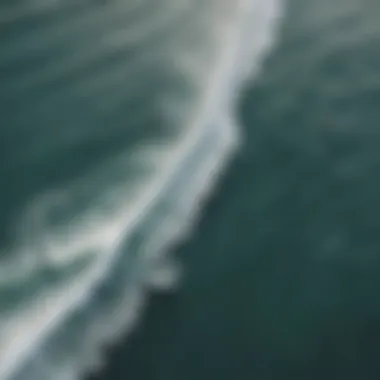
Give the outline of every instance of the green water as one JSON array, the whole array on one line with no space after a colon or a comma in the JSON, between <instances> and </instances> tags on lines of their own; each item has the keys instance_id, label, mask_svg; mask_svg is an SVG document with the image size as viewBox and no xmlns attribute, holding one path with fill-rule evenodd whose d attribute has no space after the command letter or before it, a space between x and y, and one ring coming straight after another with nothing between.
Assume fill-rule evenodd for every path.
<instances>
[{"instance_id":1,"label":"green water","mask_svg":"<svg viewBox=\"0 0 380 380\"><path fill-rule=\"evenodd\" d=\"M380 3L376 1L348 0L294 0L289 3L278 46L267 60L260 78L244 96L241 103L241 122L245 133L244 145L207 208L194 236L177 250L185 267L185 276L180 293L153 297L144 320L127 345L121 344L113 350L101 379L163 380L224 379L242 380L293 379L347 379L374 380L380 378L379 346L380 338L380 224L378 220L380 205L380 136L378 131L380 116Z\"/></svg>"}]
</instances>

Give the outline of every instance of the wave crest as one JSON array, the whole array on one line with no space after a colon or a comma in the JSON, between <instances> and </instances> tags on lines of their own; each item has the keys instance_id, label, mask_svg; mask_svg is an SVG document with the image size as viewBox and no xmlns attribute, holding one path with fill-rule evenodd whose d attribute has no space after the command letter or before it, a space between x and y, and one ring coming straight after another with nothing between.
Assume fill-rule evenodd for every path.
<instances>
[{"instance_id":1,"label":"wave crest","mask_svg":"<svg viewBox=\"0 0 380 380\"><path fill-rule=\"evenodd\" d=\"M263 56L272 42L275 22L280 14L278 1L220 0L186 1L162 0L152 4L145 1L135 1L133 7L117 2L104 5L105 26L95 25L101 16L97 13L84 13L71 3L56 2L56 8L33 8L33 13L53 11L62 14L62 20L41 43L50 46L56 38L73 33L83 25L92 33L99 28L111 28L113 15L115 24L133 14L139 21L115 30L94 49L51 66L44 72L5 85L6 89L18 92L61 76L63 71L99 59L105 54L125 54L124 50L131 49L131 55L118 61L114 72L103 72L105 78L96 75L79 84L89 86L93 92L122 78L132 87L114 89L99 107L111 113L122 104L131 106L128 116L138 126L147 125L144 136L139 134L91 169L85 168L70 180L40 193L26 213L19 234L17 247L2 260L0 294L14 293L12 304L1 310L0 335L0 379L54 379L73 380L101 363L100 346L117 338L121 330L128 331L136 322L144 302L144 295L149 287L169 288L176 283L180 271L168 254L171 244L189 233L200 213L202 202L210 192L240 140L235 115L236 96L245 82L257 73ZM88 136L102 138L110 133L118 140L121 131L104 129L104 124L94 129L91 124L78 132L64 130L59 132L59 138L48 133L44 144L57 144L66 155ZM135 92L153 69L159 70L165 80L157 78L159 91L142 84L144 90L158 91L153 100L140 103L140 111L133 108ZM30 157L37 159L43 147L40 140L31 145ZM23 56L23 49L11 48L5 57L10 61ZM18 37L22 47L27 40L33 50L36 45L32 43L39 34ZM23 9L16 6L13 15L8 9L8 21L16 22ZM83 97L87 86L78 90ZM154 117L145 118L149 111Z\"/></svg>"}]
</instances>

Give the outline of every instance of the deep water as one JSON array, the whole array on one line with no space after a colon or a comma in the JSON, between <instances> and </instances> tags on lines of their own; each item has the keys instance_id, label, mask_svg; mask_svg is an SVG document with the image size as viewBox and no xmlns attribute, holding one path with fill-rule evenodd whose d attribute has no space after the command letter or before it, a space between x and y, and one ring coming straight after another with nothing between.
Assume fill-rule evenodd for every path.
<instances>
[{"instance_id":1,"label":"deep water","mask_svg":"<svg viewBox=\"0 0 380 380\"><path fill-rule=\"evenodd\" d=\"M240 117L244 135L244 145L226 174L218 191L205 209L203 217L193 238L176 250L185 267L185 277L179 292L175 295L154 297L138 330L128 342L109 350L109 363L98 379L168 380L219 379L249 380L324 379L377 380L380 376L380 282L380 194L380 136L379 132L380 110L380 7L377 1L341 0L294 0L289 2L278 46L266 61L262 75L241 101Z\"/></svg>"},{"instance_id":2,"label":"deep water","mask_svg":"<svg viewBox=\"0 0 380 380\"><path fill-rule=\"evenodd\" d=\"M0 380L76 380L93 368L93 380L305 380L379 380L380 330L380 194L380 135L378 131L380 116L380 3L376 0L289 0L283 3L284 17L277 31L280 2L272 0L176 0L140 0L79 1L18 0L0 2ZM261 66L261 60L274 35L277 42Z\"/></svg>"},{"instance_id":3,"label":"deep water","mask_svg":"<svg viewBox=\"0 0 380 380\"><path fill-rule=\"evenodd\" d=\"M0 369L0 380L76 380L103 363L103 345L115 344L123 333L131 332L139 321L151 289L174 291L179 283L181 268L172 256L171 246L189 235L227 162L239 145L240 132L236 115L236 100L243 85L258 73L263 56L271 46L281 10L279 1L162 0L97 2L26 0L0 4L0 77L1 81L0 146Z\"/></svg>"}]
</instances>

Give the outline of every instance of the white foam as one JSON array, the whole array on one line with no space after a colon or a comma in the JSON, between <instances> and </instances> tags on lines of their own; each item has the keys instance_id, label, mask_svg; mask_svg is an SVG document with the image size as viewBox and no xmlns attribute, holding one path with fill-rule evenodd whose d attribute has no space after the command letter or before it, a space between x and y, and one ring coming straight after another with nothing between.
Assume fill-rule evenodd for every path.
<instances>
[{"instance_id":1,"label":"white foam","mask_svg":"<svg viewBox=\"0 0 380 380\"><path fill-rule=\"evenodd\" d=\"M152 235L149 246L145 247L146 257L140 258L147 261L152 252L164 252L172 242L183 237L201 210L195 207L209 192L230 155L237 146L238 132L233 121L231 97L241 84L235 81L245 79L236 74L237 61L253 59L242 54L242 38L240 28L236 26L251 22L247 16L254 2L246 0L225 1L226 13L231 18L226 18L223 25L218 25L218 40L220 55L217 61L218 65L208 78L204 85L206 90L195 108L197 111L188 122L187 133L179 144L171 148L171 153L161 165L166 169L157 174L144 185L144 191L132 206L130 200L125 204L121 202L118 211L75 230L75 237L65 242L49 242L55 258L75 257L77 253L90 251L95 252L95 258L85 272L78 278L73 279L63 288L47 290L37 297L21 311L10 318L1 322L0 335L0 380L10 379L23 363L52 333L67 317L73 310L85 307L85 301L90 299L96 285L106 280L110 269L121 253L120 243L128 238L149 214L159 198L167 191L168 184L181 170L181 166L208 132L205 128L215 128L216 144L193 175L186 186L186 196L179 196L176 211L180 216L169 221L162 230L157 230L156 235ZM129 319L119 313L114 315L119 321L109 321L107 329L97 329L96 336L93 340L95 346L106 340L113 339L115 334L126 324L136 320L138 314L134 311ZM129 311L139 310L143 302L143 294L138 289L134 306L129 302L125 302ZM267 32L273 27L268 23L265 27L265 33L261 30L257 31L268 48ZM73 369L70 379L74 379L80 369ZM271 18L271 9L268 15L262 14L261 18ZM213 5L216 10L221 7L220 2ZM126 296L130 301L130 292L126 290ZM76 364L86 367L86 362ZM96 347L91 347L91 351L97 351ZM273 5L277 1L267 2ZM230 82L232 76L235 82Z\"/></svg>"}]
</instances>

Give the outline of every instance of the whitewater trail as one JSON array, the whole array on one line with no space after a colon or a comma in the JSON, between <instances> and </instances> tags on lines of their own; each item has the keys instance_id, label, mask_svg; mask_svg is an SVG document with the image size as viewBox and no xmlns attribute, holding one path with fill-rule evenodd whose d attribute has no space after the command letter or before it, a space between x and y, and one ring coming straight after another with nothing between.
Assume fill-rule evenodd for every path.
<instances>
[{"instance_id":1,"label":"whitewater trail","mask_svg":"<svg viewBox=\"0 0 380 380\"><path fill-rule=\"evenodd\" d=\"M0 60L5 65L35 51L54 48L56 38L64 45L84 27L82 39L87 42L87 50L66 56L30 77L28 73L4 84L10 98L37 85L48 92L50 82L77 70L84 74L70 88L62 81L63 91L78 93L82 96L115 86L120 80L127 81L94 106L93 112L108 112L112 121L112 111L126 104L131 107L128 117L139 125L148 112L143 105L140 110L135 108L136 91L150 90L149 84L140 83L154 70L162 73L169 83L153 102L154 115L161 118L148 120L152 138L134 135L129 145L73 179L64 182L64 186L51 186L34 196L19 222L19 230L13 249L2 254L0 270L0 379L40 380L53 378L75 380L84 372L101 364L100 345L116 340L120 332L129 330L138 319L147 287L169 288L175 284L179 274L178 267L168 256L169 245L188 234L201 209L201 202L209 192L240 141L235 114L235 102L243 84L257 73L264 54L271 45L280 12L278 1L240 0L163 0L152 3L147 1L117 1L104 5L101 11L88 13L75 3L31 1L0 13L0 24L19 22L40 13L46 13L56 21L50 25L51 32L41 36L41 30L26 34L20 33L15 36L18 45L9 45ZM41 150L82 142L89 135L105 138L110 130L99 127L79 130L65 129L53 132L41 125L33 132L46 133L45 142L41 147L40 138L31 136L30 150L8 154L17 162L25 157L39 157ZM89 64L107 61L104 55L124 54L125 49L131 54L112 65L112 70L91 77L81 70ZM98 39L89 38L98 28L104 30ZM1 296L13 294L11 303L1 302ZM54 106L54 97L46 96L46 104ZM31 105L26 105L26 111L33 112Z\"/></svg>"}]
</instances>

